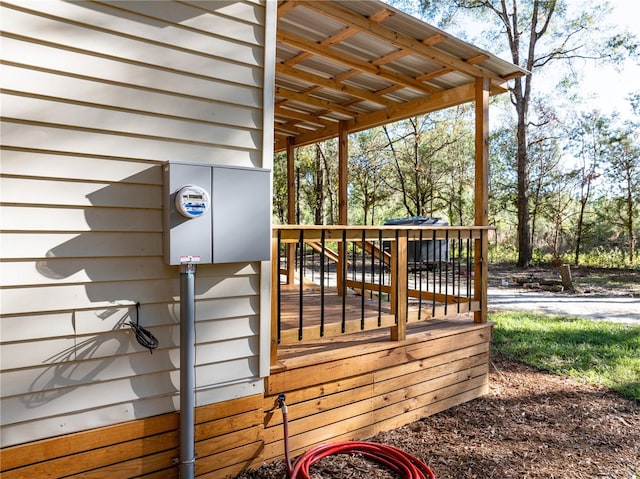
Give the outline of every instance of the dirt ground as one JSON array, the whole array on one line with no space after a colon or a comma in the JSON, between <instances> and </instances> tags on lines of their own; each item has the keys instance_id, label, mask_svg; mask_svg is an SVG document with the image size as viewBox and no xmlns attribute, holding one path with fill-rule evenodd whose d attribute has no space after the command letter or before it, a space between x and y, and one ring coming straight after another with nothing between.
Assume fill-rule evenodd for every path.
<instances>
[{"instance_id":1,"label":"dirt ground","mask_svg":"<svg viewBox=\"0 0 640 479\"><path fill-rule=\"evenodd\" d=\"M604 389L580 383L570 378L545 373L493 354L490 374L490 391L487 396L394 430L383 433L369 440L395 446L420 458L432 469L437 479L640 479L640 404L626 400ZM357 456L338 455L323 459L311 468L311 479L394 479L400 477L388 469ZM574 294L627 294L636 292L638 275L636 271L620 285L620 272L611 272L617 278L607 286L607 282ZM282 479L286 474L283 462L276 462L242 475L238 479ZM492 274L495 281L521 273L501 267ZM580 271L576 278L580 283L580 276L590 272Z\"/></svg>"},{"instance_id":2,"label":"dirt ground","mask_svg":"<svg viewBox=\"0 0 640 479\"><path fill-rule=\"evenodd\" d=\"M640 271L627 269L582 267L570 267L574 287L573 291L563 291L556 294L591 297L606 296L615 296L640 297ZM489 278L488 282L490 287L499 287L506 280L511 288L523 287L519 283L528 282L533 285L541 280L551 281L560 279L560 272L558 267L544 266L531 267L525 270L517 268L509 264L490 264L489 269Z\"/></svg>"},{"instance_id":3,"label":"dirt ground","mask_svg":"<svg viewBox=\"0 0 640 479\"><path fill-rule=\"evenodd\" d=\"M605 390L579 383L569 378L547 374L494 355L490 375L490 393L485 397L374 437L370 440L398 447L422 459L432 469L437 479L603 479L640 479L640 405L623 399ZM310 468L312 479L388 479L400 477L383 467L356 456L339 455L323 459ZM285 474L284 463L277 462L239 476L243 479L282 479Z\"/></svg>"}]
</instances>

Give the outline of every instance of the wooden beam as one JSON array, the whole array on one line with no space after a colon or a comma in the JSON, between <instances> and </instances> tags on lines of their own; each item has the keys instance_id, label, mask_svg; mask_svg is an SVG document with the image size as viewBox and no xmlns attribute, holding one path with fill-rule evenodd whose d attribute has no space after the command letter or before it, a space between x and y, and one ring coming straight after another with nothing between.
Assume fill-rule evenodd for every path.
<instances>
[{"instance_id":1,"label":"wooden beam","mask_svg":"<svg viewBox=\"0 0 640 479\"><path fill-rule=\"evenodd\" d=\"M441 33L443 34L438 34L432 35L432 36L422 40L423 45L432 46L437 44L440 43L448 38L445 34Z\"/></svg>"},{"instance_id":2,"label":"wooden beam","mask_svg":"<svg viewBox=\"0 0 640 479\"><path fill-rule=\"evenodd\" d=\"M295 162L295 148L293 140L290 137L287 141L286 159L287 161L287 224L296 224L296 185ZM293 266L295 263L295 244L287 244L286 248L287 262L287 275L286 284L294 284L294 279L295 269ZM274 277L279 281L279 274ZM272 318L276 317L274 314Z\"/></svg>"},{"instance_id":3,"label":"wooden beam","mask_svg":"<svg viewBox=\"0 0 640 479\"><path fill-rule=\"evenodd\" d=\"M309 130L302 129L292 125L290 122L281 124L276 121L274 125L274 129L277 134L288 137L295 137L309 132Z\"/></svg>"},{"instance_id":4,"label":"wooden beam","mask_svg":"<svg viewBox=\"0 0 640 479\"><path fill-rule=\"evenodd\" d=\"M348 25L345 29L330 37L320 43L323 46L330 46L339 43L344 40L360 32L357 29L349 26Z\"/></svg>"},{"instance_id":5,"label":"wooden beam","mask_svg":"<svg viewBox=\"0 0 640 479\"><path fill-rule=\"evenodd\" d=\"M485 54L480 54L466 60L467 63L472 65L480 63L489 59L489 55Z\"/></svg>"},{"instance_id":6,"label":"wooden beam","mask_svg":"<svg viewBox=\"0 0 640 479\"><path fill-rule=\"evenodd\" d=\"M496 74L432 47L423 42L391 30L380 24L374 22L346 8L337 5L331 2L312 2L298 1L297 3L313 9L337 21L359 29L363 32L386 41L400 48L408 48L428 59L445 66L450 66L463 73L476 77L485 77L499 79L500 77Z\"/></svg>"},{"instance_id":7,"label":"wooden beam","mask_svg":"<svg viewBox=\"0 0 640 479\"><path fill-rule=\"evenodd\" d=\"M359 117L349 121L349 132L359 131L407 118L411 116L420 115L428 112L442 109L453 106L473 100L474 96L473 82L459 87L432 94L431 96L419 99L395 106L383 111L360 115Z\"/></svg>"},{"instance_id":8,"label":"wooden beam","mask_svg":"<svg viewBox=\"0 0 640 479\"><path fill-rule=\"evenodd\" d=\"M454 69L449 67L444 67L444 68L428 73L425 74L420 76L419 79L423 81L429 81L454 71Z\"/></svg>"},{"instance_id":9,"label":"wooden beam","mask_svg":"<svg viewBox=\"0 0 640 479\"><path fill-rule=\"evenodd\" d=\"M282 75L286 76L321 86L330 89L351 95L352 96L377 103L386 107L398 103L373 92L342 83L334 78L332 79L323 77L295 68L282 64L276 64L276 73ZM358 73L356 70L351 76Z\"/></svg>"},{"instance_id":10,"label":"wooden beam","mask_svg":"<svg viewBox=\"0 0 640 479\"><path fill-rule=\"evenodd\" d=\"M489 110L490 80L486 78L478 78L475 83L475 202L475 226L488 226L488 187L489 165ZM480 301L480 311L474 312L474 322L485 323L487 319L488 256L488 239L486 233L481 239L475 240L474 255L474 266L475 270L474 285L474 293L475 299Z\"/></svg>"},{"instance_id":11,"label":"wooden beam","mask_svg":"<svg viewBox=\"0 0 640 479\"><path fill-rule=\"evenodd\" d=\"M356 119L347 121L347 128L349 133L360 131L401 120L412 116L416 116L472 101L475 97L475 87L473 82L465 85L434 94L427 98L421 98L382 111L361 115ZM322 130L301 135L295 138L296 147L330 139L338 136L338 125ZM280 142L276 142L275 151L280 151L286 147Z\"/></svg>"},{"instance_id":12,"label":"wooden beam","mask_svg":"<svg viewBox=\"0 0 640 479\"><path fill-rule=\"evenodd\" d=\"M294 8L297 6L296 2L288 1L284 1L278 4L277 15L278 19L283 17L288 13Z\"/></svg>"},{"instance_id":13,"label":"wooden beam","mask_svg":"<svg viewBox=\"0 0 640 479\"><path fill-rule=\"evenodd\" d=\"M348 225L348 158L349 154L348 145L348 131L346 130L344 121L340 121L338 131L338 221L340 225ZM345 275L347 258L347 246L342 240L338 245L338 252L339 260L336 264L336 278L338 294L342 295L344 289L343 284L346 279Z\"/></svg>"},{"instance_id":14,"label":"wooden beam","mask_svg":"<svg viewBox=\"0 0 640 479\"><path fill-rule=\"evenodd\" d=\"M367 73L377 76L393 83L399 83L409 88L415 89L420 92L431 92L436 89L426 84L408 76L384 69L371 63L349 55L344 54L298 36L282 31L278 31L276 40L305 52L323 57L350 68L354 68ZM328 2L319 2L322 3L330 3Z\"/></svg>"},{"instance_id":15,"label":"wooden beam","mask_svg":"<svg viewBox=\"0 0 640 479\"><path fill-rule=\"evenodd\" d=\"M319 127L324 127L331 126L337 122L321 118L318 114L310 114L301 112L287 107L286 102L281 105L278 105L275 109L275 115L282 117L300 121L317 125Z\"/></svg>"},{"instance_id":16,"label":"wooden beam","mask_svg":"<svg viewBox=\"0 0 640 479\"><path fill-rule=\"evenodd\" d=\"M395 275L396 283L395 291L392 291L392 297L394 300L396 322L395 326L391 328L390 335L392 341L401 341L406 339L407 318L408 310L408 278L407 271L408 231L398 231L398 239L396 247L397 254L397 258L394 266L394 261L392 259L392 268L395 266L396 271L391 271L392 277Z\"/></svg>"},{"instance_id":17,"label":"wooden beam","mask_svg":"<svg viewBox=\"0 0 640 479\"><path fill-rule=\"evenodd\" d=\"M384 8L377 13L369 17L369 20L375 23L379 23L383 21L387 18L394 15L394 12L386 8Z\"/></svg>"},{"instance_id":18,"label":"wooden beam","mask_svg":"<svg viewBox=\"0 0 640 479\"><path fill-rule=\"evenodd\" d=\"M371 62L372 64L377 65L383 65L394 61L409 55L413 52L407 49L399 49L395 51Z\"/></svg>"},{"instance_id":19,"label":"wooden beam","mask_svg":"<svg viewBox=\"0 0 640 479\"><path fill-rule=\"evenodd\" d=\"M295 169L295 146L291 138L287 143L286 157L287 171L287 223L292 225L296 223L296 219L295 210L296 206L295 195L296 184Z\"/></svg>"},{"instance_id":20,"label":"wooden beam","mask_svg":"<svg viewBox=\"0 0 640 479\"><path fill-rule=\"evenodd\" d=\"M333 111L351 117L358 115L358 112L352 109L345 107L340 104L303 93L297 92L280 87L276 87L276 96L285 98L289 100L299 102L299 103L312 105L316 107Z\"/></svg>"},{"instance_id":21,"label":"wooden beam","mask_svg":"<svg viewBox=\"0 0 640 479\"><path fill-rule=\"evenodd\" d=\"M309 58L313 55L309 52L303 51L302 52L291 58L282 63L288 66L293 66L300 63L308 58Z\"/></svg>"},{"instance_id":22,"label":"wooden beam","mask_svg":"<svg viewBox=\"0 0 640 479\"><path fill-rule=\"evenodd\" d=\"M340 225L348 225L348 193L347 189L348 183L348 159L349 155L348 144L348 132L345 121L339 121L338 144L338 158L339 190L338 194L339 222Z\"/></svg>"},{"instance_id":23,"label":"wooden beam","mask_svg":"<svg viewBox=\"0 0 640 479\"><path fill-rule=\"evenodd\" d=\"M271 271L272 283L273 285L271 289L271 312L270 335L270 366L277 365L278 341L278 325L276 319L278 316L279 302L280 298L278 296L278 286L280 282L279 259L278 241L273 239L272 240L272 252Z\"/></svg>"}]
</instances>

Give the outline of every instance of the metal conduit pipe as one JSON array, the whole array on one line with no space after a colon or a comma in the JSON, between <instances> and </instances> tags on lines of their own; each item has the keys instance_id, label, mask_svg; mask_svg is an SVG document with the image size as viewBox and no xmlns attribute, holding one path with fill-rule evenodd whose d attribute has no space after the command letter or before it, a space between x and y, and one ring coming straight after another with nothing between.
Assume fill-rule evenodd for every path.
<instances>
[{"instance_id":1,"label":"metal conduit pipe","mask_svg":"<svg viewBox=\"0 0 640 479\"><path fill-rule=\"evenodd\" d=\"M194 281L196 266L191 263L181 265L180 280L180 479L193 479L195 470L194 423L194 415L195 391L194 382L195 354L195 306Z\"/></svg>"}]
</instances>

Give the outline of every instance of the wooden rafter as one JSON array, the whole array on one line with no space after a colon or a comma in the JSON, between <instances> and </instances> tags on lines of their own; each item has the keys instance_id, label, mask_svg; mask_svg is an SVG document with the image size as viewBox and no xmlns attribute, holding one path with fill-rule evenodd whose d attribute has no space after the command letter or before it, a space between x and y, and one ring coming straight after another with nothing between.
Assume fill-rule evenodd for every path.
<instances>
[{"instance_id":1,"label":"wooden rafter","mask_svg":"<svg viewBox=\"0 0 640 479\"><path fill-rule=\"evenodd\" d=\"M382 68L367 61L327 48L298 36L290 33L278 32L277 37L278 41L310 54L317 55L342 65L350 67L382 78L394 83L398 83L410 88L422 91L432 92L437 90L414 78Z\"/></svg>"},{"instance_id":2,"label":"wooden rafter","mask_svg":"<svg viewBox=\"0 0 640 479\"><path fill-rule=\"evenodd\" d=\"M288 147L312 143L337 137L340 123L343 132L354 132L473 100L473 86L477 78L489 78L491 94L506 92L507 80L527 73L523 70L442 32L376 0L353 2L338 0L281 0L278 7L275 108L276 152Z\"/></svg>"},{"instance_id":3,"label":"wooden rafter","mask_svg":"<svg viewBox=\"0 0 640 479\"><path fill-rule=\"evenodd\" d=\"M330 110L348 116L353 116L359 114L356 110L343 106L340 104L319 98L310 94L300 93L282 88L276 86L276 97L283 97L289 100L297 101L301 103L312 105L316 107ZM312 93L311 91L306 93Z\"/></svg>"},{"instance_id":4,"label":"wooden rafter","mask_svg":"<svg viewBox=\"0 0 640 479\"><path fill-rule=\"evenodd\" d=\"M286 104L276 106L275 111L275 115L287 118L317 125L319 127L326 127L331 126L333 122L326 120L322 118L317 113L311 114L305 113L287 108Z\"/></svg>"},{"instance_id":5,"label":"wooden rafter","mask_svg":"<svg viewBox=\"0 0 640 479\"><path fill-rule=\"evenodd\" d=\"M326 78L295 68L282 64L276 65L276 72L284 76L295 78L320 86L350 95L364 100L368 100L386 106L390 106L396 102L383 97L382 95L360 88L343 83L343 79L337 80L334 78ZM351 69L349 77L360 73Z\"/></svg>"},{"instance_id":6,"label":"wooden rafter","mask_svg":"<svg viewBox=\"0 0 640 479\"><path fill-rule=\"evenodd\" d=\"M429 98L423 98L402 104L395 108L380 111L360 116L349 121L345 122L345 128L351 133L398 121L407 117L420 115L468 102L473 101L475 92L473 83L435 94ZM338 124L317 132L309 132L296 138L296 145L303 145L338 137ZM281 150L280 144L276 143L276 150Z\"/></svg>"},{"instance_id":7,"label":"wooden rafter","mask_svg":"<svg viewBox=\"0 0 640 479\"><path fill-rule=\"evenodd\" d=\"M338 21L347 23L370 35L389 42L399 48L408 48L419 54L444 66L451 66L461 72L477 77L484 77L501 81L501 78L488 70L480 68L454 56L445 53L428 45L421 41L388 29L364 17L331 2L310 2L297 0L292 3L303 4L306 8L311 8Z\"/></svg>"}]
</instances>

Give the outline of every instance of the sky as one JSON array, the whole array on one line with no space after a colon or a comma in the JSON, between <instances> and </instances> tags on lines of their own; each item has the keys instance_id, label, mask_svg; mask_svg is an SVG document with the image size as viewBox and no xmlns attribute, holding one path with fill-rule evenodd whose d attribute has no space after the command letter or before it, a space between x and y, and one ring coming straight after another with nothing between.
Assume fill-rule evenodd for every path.
<instances>
[{"instance_id":1,"label":"sky","mask_svg":"<svg viewBox=\"0 0 640 479\"><path fill-rule=\"evenodd\" d=\"M637 61L627 59L621 72L617 72L612 66L597 67L593 66L587 68L585 75L584 88L585 92L594 94L593 104L602 111L609 113L616 109L624 118L632 113L626 97L633 91L640 91L640 66ZM640 39L640 24L637 19L640 12L640 2L636 0L611 0L613 11L611 17L611 22L626 28ZM573 2L579 2L582 0L569 0Z\"/></svg>"},{"instance_id":2,"label":"sky","mask_svg":"<svg viewBox=\"0 0 640 479\"><path fill-rule=\"evenodd\" d=\"M640 91L640 66L638 60L634 61L628 59L619 72L611 65L584 64L584 76L581 82L579 91L584 99L581 105L585 111L597 109L606 114L610 114L617 110L623 119L631 118L632 112L627 97L631 92ZM640 12L640 0L609 0L612 10L609 21L614 24L633 33L640 39L640 23L638 19ZM535 89L543 91L550 91L560 79L560 75L554 77L553 72L560 71L552 67L546 69L543 74L536 77L533 83ZM404 1L417 2L417 0L383 0L402 10ZM580 8L584 4L584 0L566 0L569 7ZM480 29L480 25L473 25L464 28L470 32ZM499 54L499 52L491 51L491 53Z\"/></svg>"}]
</instances>

